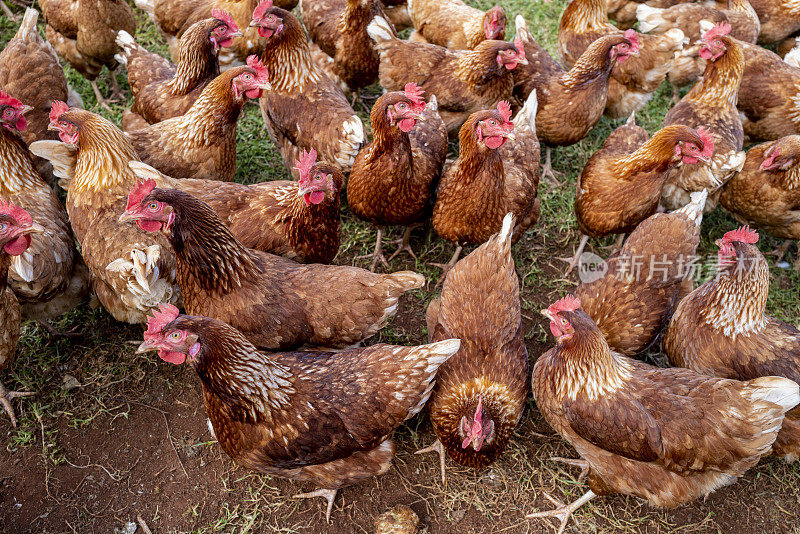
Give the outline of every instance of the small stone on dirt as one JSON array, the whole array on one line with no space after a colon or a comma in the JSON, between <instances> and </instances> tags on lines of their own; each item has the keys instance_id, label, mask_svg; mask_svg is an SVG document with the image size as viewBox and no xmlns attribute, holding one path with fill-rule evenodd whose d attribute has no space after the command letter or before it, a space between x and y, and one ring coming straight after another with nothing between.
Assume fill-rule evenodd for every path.
<instances>
[{"instance_id":1,"label":"small stone on dirt","mask_svg":"<svg viewBox=\"0 0 800 534\"><path fill-rule=\"evenodd\" d=\"M415 512L410 508L404 505L399 505L379 516L376 523L376 534L417 534L419 525L419 518Z\"/></svg>"},{"instance_id":2,"label":"small stone on dirt","mask_svg":"<svg viewBox=\"0 0 800 534\"><path fill-rule=\"evenodd\" d=\"M466 513L466 509L458 509L460 510L455 510L450 514L451 520L453 523L457 523L461 521L464 517Z\"/></svg>"},{"instance_id":3,"label":"small stone on dirt","mask_svg":"<svg viewBox=\"0 0 800 534\"><path fill-rule=\"evenodd\" d=\"M134 522L126 522L123 526L119 527L115 527L114 532L117 534L135 534L138 525Z\"/></svg>"},{"instance_id":4,"label":"small stone on dirt","mask_svg":"<svg viewBox=\"0 0 800 534\"><path fill-rule=\"evenodd\" d=\"M82 386L80 383L73 375L68 374L64 374L62 378L62 389L68 391Z\"/></svg>"}]
</instances>

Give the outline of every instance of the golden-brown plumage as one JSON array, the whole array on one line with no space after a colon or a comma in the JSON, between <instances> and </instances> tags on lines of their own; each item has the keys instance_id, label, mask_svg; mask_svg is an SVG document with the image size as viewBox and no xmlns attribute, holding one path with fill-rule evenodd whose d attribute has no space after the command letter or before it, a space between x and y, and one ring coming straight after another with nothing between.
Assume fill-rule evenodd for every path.
<instances>
[{"instance_id":1,"label":"golden-brown plumage","mask_svg":"<svg viewBox=\"0 0 800 534\"><path fill-rule=\"evenodd\" d=\"M775 43L797 32L800 28L800 7L795 0L751 0L751 3L759 18L761 25L761 29L758 41L761 44Z\"/></svg>"},{"instance_id":2,"label":"golden-brown plumage","mask_svg":"<svg viewBox=\"0 0 800 534\"><path fill-rule=\"evenodd\" d=\"M574 509L597 495L620 493L637 496L656 506L673 507L706 495L718 488L733 482L770 450L786 413L800 401L797 384L783 378L767 377L745 382L708 377L685 369L660 369L612 352L595 324L573 301L565 304L563 299L543 312L551 319L550 327L558 344L536 361L532 376L533 395L546 421L576 449L589 468L589 492L571 506L529 516L542 517L563 511L562 526Z\"/></svg>"},{"instance_id":3,"label":"golden-brown plumage","mask_svg":"<svg viewBox=\"0 0 800 534\"><path fill-rule=\"evenodd\" d=\"M501 100L510 100L513 88L513 70L526 62L521 43L518 51L514 43L494 40L483 41L472 51L465 50L453 51L437 45L404 41L393 35L384 19L376 18L367 30L376 42L381 60L379 74L381 85L388 91L399 91L409 82L417 83L427 94L436 96L440 114L451 136L455 135L470 115L480 110L493 107Z\"/></svg>"},{"instance_id":4,"label":"golden-brown plumage","mask_svg":"<svg viewBox=\"0 0 800 534\"><path fill-rule=\"evenodd\" d=\"M692 290L691 266L696 260L695 252L699 243L703 209L707 192L693 193L693 202L681 209L667 214L657 213L642 221L633 231L618 254L607 261L607 271L598 279L580 284L574 294L581 302L581 307L593 320L603 334L611 349L627 356L635 356L650 346L667 323L682 293Z\"/></svg>"},{"instance_id":5,"label":"golden-brown plumage","mask_svg":"<svg viewBox=\"0 0 800 534\"><path fill-rule=\"evenodd\" d=\"M715 209L721 186L744 164L745 154L742 150L743 142L743 129L736 103L744 67L744 57L742 46L725 34L726 25L713 27L704 34L703 49L712 58L708 61L702 78L664 118L663 125L684 125L695 129L703 127L709 130L714 141L714 152L710 165L677 167L671 170L662 190L662 203L668 209L676 209L688 203L689 193L708 189L709 195L706 206L707 213Z\"/></svg>"},{"instance_id":6,"label":"golden-brown plumage","mask_svg":"<svg viewBox=\"0 0 800 534\"><path fill-rule=\"evenodd\" d=\"M484 467L496 460L505 448L522 415L528 392L528 356L524 341L520 312L519 283L511 251L513 216L509 214L505 217L501 231L459 262L447 273L441 296L429 304L426 315L430 341L439 341L455 337L461 339L461 349L440 369L430 403L430 416L438 438L451 458L460 464L476 468ZM475 413L480 402L480 415Z\"/></svg>"},{"instance_id":7,"label":"golden-brown plumage","mask_svg":"<svg viewBox=\"0 0 800 534\"><path fill-rule=\"evenodd\" d=\"M744 165L723 188L720 198L721 204L741 222L755 226L772 235L780 238L800 240L800 135L791 135L772 142L760 144L748 150ZM800 268L800 263L796 263L796 268Z\"/></svg>"},{"instance_id":8,"label":"golden-brown plumage","mask_svg":"<svg viewBox=\"0 0 800 534\"><path fill-rule=\"evenodd\" d=\"M712 25L726 23L732 27L730 35L739 40L754 44L759 34L760 26L758 17L748 0L729 0L727 10L697 3L683 3L664 9L651 7L646 4L641 4L637 11L640 32L660 35L673 28L677 28L682 31L689 44L684 46L671 66L667 79L676 87L683 87L696 81L705 69L706 60L698 55L701 44L700 40L703 32L701 26L708 24Z\"/></svg>"},{"instance_id":9,"label":"golden-brown plumage","mask_svg":"<svg viewBox=\"0 0 800 534\"><path fill-rule=\"evenodd\" d=\"M622 64L616 64L612 71L606 108L606 114L613 118L627 117L632 113L643 108L664 80L671 65L676 51L681 49L684 36L680 30L674 29L661 36L638 34L639 44L639 57L634 57ZM584 51L600 36L624 33L608 22L605 0L575 0L567 6L560 20L558 34L558 51L563 65L568 68L572 67Z\"/></svg>"},{"instance_id":10,"label":"golden-brown plumage","mask_svg":"<svg viewBox=\"0 0 800 534\"><path fill-rule=\"evenodd\" d=\"M467 5L461 0L413 0L408 3L408 11L415 30L408 39L414 41L431 43L451 49L473 49L484 40L505 40L506 14L501 6L495 6L485 12Z\"/></svg>"},{"instance_id":11,"label":"golden-brown plumage","mask_svg":"<svg viewBox=\"0 0 800 534\"><path fill-rule=\"evenodd\" d=\"M681 125L668 126L658 131L649 139L645 130L631 121L613 131L598 151L591 156L580 175L576 189L575 208L578 224L583 234L592 237L631 232L640 222L654 214L658 208L662 187L670 169L680 165L699 167L706 164L698 162L704 150L710 154L698 132L689 127Z\"/></svg>"},{"instance_id":12,"label":"golden-brown plumage","mask_svg":"<svg viewBox=\"0 0 800 534\"><path fill-rule=\"evenodd\" d=\"M311 59L308 40L301 23L294 15L280 8L274 7L255 12L252 24L259 25L260 36L257 51L269 71L272 90L265 92L260 101L261 113L272 141L280 151L286 166L289 170L303 151L316 150L320 158L333 164L345 175L349 173L356 155L365 140L363 124L345 98L342 92ZM274 16L274 21L266 21L270 15Z\"/></svg>"},{"instance_id":13,"label":"golden-brown plumage","mask_svg":"<svg viewBox=\"0 0 800 534\"><path fill-rule=\"evenodd\" d=\"M206 409L214 435L223 450L237 463L260 472L311 483L327 490L296 497L325 496L328 500L329 516L337 488L385 473L390 468L395 448L391 438L393 431L404 421L420 411L429 397L437 368L460 348L458 339L414 347L402 347L382 344L335 353L318 352L260 353L240 332L228 325L212 319L182 315L174 308L150 320L140 351L159 349L159 355L167 361L178 364L188 360L202 381ZM177 342L170 338L176 331L183 338Z\"/></svg>"},{"instance_id":14,"label":"golden-brown plumage","mask_svg":"<svg viewBox=\"0 0 800 534\"><path fill-rule=\"evenodd\" d=\"M374 44L365 29L376 16L386 17L382 10L380 0L314 0L301 3L303 22L315 46L324 56L319 64L333 80L341 82L340 87L344 90L357 90L375 83L378 78L379 57Z\"/></svg>"},{"instance_id":15,"label":"golden-brown plumage","mask_svg":"<svg viewBox=\"0 0 800 534\"><path fill-rule=\"evenodd\" d=\"M769 285L769 268L766 260L753 241L759 238L755 232L740 231L729 232L719 241L721 266L720 275L699 287L680 302L670 323L664 338L663 347L672 364L715 376L744 380L774 375L800 382L800 331L790 325L765 314ZM800 457L800 412L794 410L788 413L782 430L773 448L773 453L793 462ZM742 234L755 236L742 238Z\"/></svg>"},{"instance_id":16,"label":"golden-brown plumage","mask_svg":"<svg viewBox=\"0 0 800 534\"><path fill-rule=\"evenodd\" d=\"M34 141L48 139L57 140L57 133L48 131L50 106L53 101L69 101L73 107L82 107L80 96L69 87L57 54L53 47L39 35L37 28L38 11L28 7L16 35L8 43L0 54L0 90L34 108L25 115L29 126L20 135L29 146ZM34 162L40 174L49 182L53 182L52 169L47 161L34 156Z\"/></svg>"},{"instance_id":17,"label":"golden-brown plumage","mask_svg":"<svg viewBox=\"0 0 800 534\"><path fill-rule=\"evenodd\" d=\"M22 306L22 314L27 319L43 321L59 316L71 310L87 296L89 288L88 271L75 250L73 237L66 212L55 193L36 171L28 149L11 124L0 121L0 197L24 209L43 227L43 231L34 235L27 250L13 257L8 281ZM6 105L0 104L0 117Z\"/></svg>"},{"instance_id":18,"label":"golden-brown plumage","mask_svg":"<svg viewBox=\"0 0 800 534\"><path fill-rule=\"evenodd\" d=\"M743 123L744 134L753 140L773 140L786 136L800 133L800 69L783 61L776 54L759 46L740 43L744 52L745 66L737 102L738 109L744 114Z\"/></svg>"},{"instance_id":19,"label":"golden-brown plumage","mask_svg":"<svg viewBox=\"0 0 800 534\"><path fill-rule=\"evenodd\" d=\"M447 134L444 124L438 113L438 105L434 96L427 105L412 89L412 93L392 92L382 95L374 104L371 111L371 121L374 139L360 151L356 158L348 183L347 197L350 208L356 216L377 225L410 225L430 214L433 190L438 184L448 149ZM375 261L382 257L379 243ZM408 121L412 122L408 131L404 130ZM418 108L425 106L421 113ZM409 245L406 238L404 247Z\"/></svg>"},{"instance_id":20,"label":"golden-brown plumage","mask_svg":"<svg viewBox=\"0 0 800 534\"><path fill-rule=\"evenodd\" d=\"M126 65L130 87L134 100L132 110L140 115L146 121L151 124L182 115L188 111L208 84L219 75L218 52L222 42L230 42L230 35L239 30L223 19L209 18L193 24L180 39L178 47L178 62L174 64L154 53L148 51L136 43L130 35L120 32L117 39L123 51L119 54L122 63Z\"/></svg>"},{"instance_id":21,"label":"golden-brown plumage","mask_svg":"<svg viewBox=\"0 0 800 534\"><path fill-rule=\"evenodd\" d=\"M208 205L186 193L173 189L156 189L139 202L137 215L130 209L125 218L141 221L175 219L164 232L171 243L177 258L177 276L186 312L219 319L238 329L255 345L264 348L292 348L306 344L327 347L347 347L377 332L397 311L398 299L405 292L423 286L425 278L411 271L384 275L349 266L301 265L278 256L245 248L233 235ZM161 211L155 214L145 211L150 201L160 202ZM154 226L161 229L166 222Z\"/></svg>"},{"instance_id":22,"label":"golden-brown plumage","mask_svg":"<svg viewBox=\"0 0 800 534\"><path fill-rule=\"evenodd\" d=\"M516 223L512 239L515 243L526 230L538 221L540 201L538 196L540 150L535 130L536 101L533 93L513 121L513 139L508 139L498 148L490 148L487 144L489 137L481 139L478 130L487 128L491 121L508 121L495 109L473 113L461 128L459 140L459 157L443 174L433 212L432 222L435 230L443 238L459 245L483 243L500 230L504 216L513 212Z\"/></svg>"},{"instance_id":23,"label":"golden-brown plumage","mask_svg":"<svg viewBox=\"0 0 800 534\"><path fill-rule=\"evenodd\" d=\"M622 55L627 61L628 55L616 47L624 42L629 48L632 43L621 34L608 35L598 39L590 45L571 69L565 72L561 67L532 37L523 18L520 14L516 19L517 36L522 39L528 64L514 69L515 96L524 101L534 89L538 103L536 122L537 136L541 142L551 145L565 146L573 144L584 138L600 119L606 106L611 69ZM637 50L625 49L632 53Z\"/></svg>"},{"instance_id":24,"label":"golden-brown plumage","mask_svg":"<svg viewBox=\"0 0 800 534\"><path fill-rule=\"evenodd\" d=\"M266 71L261 67L242 66L230 69L211 81L186 113L128 133L131 142L141 160L169 176L230 181L234 179L236 168L236 124L247 98L257 98L262 89L269 88Z\"/></svg>"}]
</instances>

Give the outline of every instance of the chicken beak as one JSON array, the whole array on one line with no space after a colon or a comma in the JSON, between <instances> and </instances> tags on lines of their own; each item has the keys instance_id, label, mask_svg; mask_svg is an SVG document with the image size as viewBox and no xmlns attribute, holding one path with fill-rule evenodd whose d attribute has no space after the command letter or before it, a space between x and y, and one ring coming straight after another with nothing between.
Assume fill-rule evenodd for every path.
<instances>
[{"instance_id":1,"label":"chicken beak","mask_svg":"<svg viewBox=\"0 0 800 534\"><path fill-rule=\"evenodd\" d=\"M525 58L523 58L518 60L518 65L528 65L529 63L527 59Z\"/></svg>"},{"instance_id":2,"label":"chicken beak","mask_svg":"<svg viewBox=\"0 0 800 534\"><path fill-rule=\"evenodd\" d=\"M250 25L249 23L248 27L259 27L259 22L255 20L251 20Z\"/></svg>"},{"instance_id":3,"label":"chicken beak","mask_svg":"<svg viewBox=\"0 0 800 534\"><path fill-rule=\"evenodd\" d=\"M140 354L153 351L160 349L158 346L146 340L139 345L136 351L137 354Z\"/></svg>"},{"instance_id":4,"label":"chicken beak","mask_svg":"<svg viewBox=\"0 0 800 534\"><path fill-rule=\"evenodd\" d=\"M311 193L312 191L310 187L306 188L300 188L298 191L298 196L302 198L305 195Z\"/></svg>"},{"instance_id":5,"label":"chicken beak","mask_svg":"<svg viewBox=\"0 0 800 534\"><path fill-rule=\"evenodd\" d=\"M48 131L59 131L59 130L53 123L49 123L51 124L48 124Z\"/></svg>"},{"instance_id":6,"label":"chicken beak","mask_svg":"<svg viewBox=\"0 0 800 534\"><path fill-rule=\"evenodd\" d=\"M241 30L237 30L237 31L230 34L229 37L230 38L234 38L241 37L244 35L242 31Z\"/></svg>"},{"instance_id":7,"label":"chicken beak","mask_svg":"<svg viewBox=\"0 0 800 534\"><path fill-rule=\"evenodd\" d=\"M124 222L136 220L136 218L137 218L135 214L131 212L126 210L119 218L118 222L122 223Z\"/></svg>"},{"instance_id":8,"label":"chicken beak","mask_svg":"<svg viewBox=\"0 0 800 534\"><path fill-rule=\"evenodd\" d=\"M34 107L27 105L23 105L22 109L21 110L21 114L23 115L28 112L34 109Z\"/></svg>"},{"instance_id":9,"label":"chicken beak","mask_svg":"<svg viewBox=\"0 0 800 534\"><path fill-rule=\"evenodd\" d=\"M504 134L504 137L512 141L515 141L516 137L514 133L512 132L508 132Z\"/></svg>"},{"instance_id":10,"label":"chicken beak","mask_svg":"<svg viewBox=\"0 0 800 534\"><path fill-rule=\"evenodd\" d=\"M413 117L416 120L421 122L425 122L426 120L425 116L421 113L415 113Z\"/></svg>"},{"instance_id":11,"label":"chicken beak","mask_svg":"<svg viewBox=\"0 0 800 534\"><path fill-rule=\"evenodd\" d=\"M41 233L45 232L45 228L41 225L35 222L33 222L29 227L25 228L24 233L27 234L32 234Z\"/></svg>"},{"instance_id":12,"label":"chicken beak","mask_svg":"<svg viewBox=\"0 0 800 534\"><path fill-rule=\"evenodd\" d=\"M552 321L554 320L553 315L548 309L544 309L539 312L548 319Z\"/></svg>"}]
</instances>

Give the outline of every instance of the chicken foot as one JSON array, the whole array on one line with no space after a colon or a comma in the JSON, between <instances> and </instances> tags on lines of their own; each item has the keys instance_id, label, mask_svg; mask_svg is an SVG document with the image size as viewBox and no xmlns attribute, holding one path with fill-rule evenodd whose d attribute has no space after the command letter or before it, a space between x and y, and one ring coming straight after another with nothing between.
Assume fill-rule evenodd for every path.
<instances>
[{"instance_id":1,"label":"chicken foot","mask_svg":"<svg viewBox=\"0 0 800 534\"><path fill-rule=\"evenodd\" d=\"M541 175L543 179L544 179L554 187L561 187L561 183L558 181L557 176L561 176L564 174L562 172L558 172L553 170L552 166L551 157L551 147L547 146L546 149L546 159L544 164L542 167Z\"/></svg>"},{"instance_id":2,"label":"chicken foot","mask_svg":"<svg viewBox=\"0 0 800 534\"><path fill-rule=\"evenodd\" d=\"M450 260L447 264L431 263L429 265L442 269L443 271L439 280L436 285L437 288L442 284L448 272L454 267L458 260L463 249L463 247L459 245Z\"/></svg>"},{"instance_id":3,"label":"chicken foot","mask_svg":"<svg viewBox=\"0 0 800 534\"><path fill-rule=\"evenodd\" d=\"M51 325L48 321L44 320L38 320L37 318L36 323L45 330L52 339L64 338L71 339L77 339L82 337L83 333L74 330L67 332L62 332L57 329Z\"/></svg>"},{"instance_id":4,"label":"chicken foot","mask_svg":"<svg viewBox=\"0 0 800 534\"><path fill-rule=\"evenodd\" d=\"M355 257L356 260L360 259L371 258L373 259L370 269L371 272L375 272L376 267L379 260L385 267L389 268L388 262L382 252L382 244L383 230L380 228L378 228L377 233L377 237L375 247L373 254L369 254Z\"/></svg>"},{"instance_id":5,"label":"chicken foot","mask_svg":"<svg viewBox=\"0 0 800 534\"><path fill-rule=\"evenodd\" d=\"M21 398L35 395L35 392L26 392L8 391L1 382L0 384L0 403L8 414L10 418L12 426L15 428L17 427L17 422L11 401L16 398Z\"/></svg>"},{"instance_id":6,"label":"chicken foot","mask_svg":"<svg viewBox=\"0 0 800 534\"><path fill-rule=\"evenodd\" d=\"M322 497L327 500L326 518L326 522L330 523L330 515L332 510L335 497L339 489L319 489L311 492L302 493L294 495L293 498L311 498Z\"/></svg>"},{"instance_id":7,"label":"chicken foot","mask_svg":"<svg viewBox=\"0 0 800 534\"><path fill-rule=\"evenodd\" d=\"M792 240L784 240L782 244L773 250L768 253L770 255L774 255L776 258L776 263L780 262L787 253L788 249L792 243Z\"/></svg>"},{"instance_id":8,"label":"chicken foot","mask_svg":"<svg viewBox=\"0 0 800 534\"><path fill-rule=\"evenodd\" d=\"M563 534L566 527L567 523L573 512L596 496L594 492L589 490L580 498L568 505L566 505L557 499L544 492L544 496L558 507L549 511L537 512L526 515L526 518L533 518L556 517L562 522L556 534Z\"/></svg>"},{"instance_id":9,"label":"chicken foot","mask_svg":"<svg viewBox=\"0 0 800 534\"><path fill-rule=\"evenodd\" d=\"M589 236L586 235L582 235L581 241L574 255L571 259L567 258L556 258L563 261L570 263L564 273L564 276L568 275L576 266L588 242Z\"/></svg>"},{"instance_id":10,"label":"chicken foot","mask_svg":"<svg viewBox=\"0 0 800 534\"><path fill-rule=\"evenodd\" d=\"M441 475L442 483L445 484L446 482L445 469L445 451L441 442L438 438L431 446L415 451L415 454L421 454L431 452L436 452L439 454Z\"/></svg>"},{"instance_id":11,"label":"chicken foot","mask_svg":"<svg viewBox=\"0 0 800 534\"><path fill-rule=\"evenodd\" d=\"M586 460L580 459L573 459L558 457L550 457L551 461L560 463L581 468L581 472L577 480L578 483L582 482L588 474L590 468L589 464Z\"/></svg>"},{"instance_id":12,"label":"chicken foot","mask_svg":"<svg viewBox=\"0 0 800 534\"><path fill-rule=\"evenodd\" d=\"M416 260L417 258L410 245L410 237L413 226L414 225L407 227L403 236L400 240L397 240L390 243L399 244L399 248L388 258L388 261L391 261L399 254L404 251L408 252L411 256L413 258Z\"/></svg>"}]
</instances>

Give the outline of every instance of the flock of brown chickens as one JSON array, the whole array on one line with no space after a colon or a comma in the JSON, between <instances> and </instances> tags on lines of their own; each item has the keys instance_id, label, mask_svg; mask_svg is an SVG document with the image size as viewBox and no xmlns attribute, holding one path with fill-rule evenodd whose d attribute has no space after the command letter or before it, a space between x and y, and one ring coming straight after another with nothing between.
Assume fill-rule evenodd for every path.
<instances>
[{"instance_id":1,"label":"flock of brown chickens","mask_svg":"<svg viewBox=\"0 0 800 534\"><path fill-rule=\"evenodd\" d=\"M0 369L8 366L15 352L22 317L46 324L93 294L114 319L148 325L139 351L155 350L167 363L190 363L202 381L210 429L227 455L251 469L313 483L332 511L336 489L388 471L394 453L393 430L428 404L437 439L443 479L446 455L466 466L482 468L500 457L522 415L530 387L544 419L577 450L590 490L577 502L529 517L556 516L564 528L572 511L596 495L620 492L671 508L733 482L765 455L800 458L800 331L765 314L770 274L755 231L744 225L719 237L718 276L695 289L688 266L697 249L703 215L720 204L744 223L786 240L800 240L800 51L781 43L785 60L754 43L793 42L800 18L786 0L709 2L573 0L562 14L558 37L559 64L537 43L519 15L514 42L505 41L507 15L500 6L483 12L456 0L303 0L295 16L293 0L138 0L168 40L172 62L136 43L134 10L123 0L40 0L48 40L37 32L38 11L29 8L0 57ZM557 344L529 368L512 246L540 217L539 175L559 186L551 166L551 147L572 145L585 137L603 116L629 117L589 159L578 181L574 206L583 238L570 269L591 237L629 234L602 274L543 311ZM410 228L426 221L457 250L444 269L442 292L427 308L428 346L360 345L395 315L401 295L426 284L414 271L379 275L385 226L407 228L398 251L412 254ZM235 184L237 120L249 99L257 100L269 134L296 180ZM100 105L107 105L94 81L104 68L126 67L133 103L119 126L85 108L68 85L59 61L65 60L91 81ZM341 194L354 214L378 227L371 270L330 264L339 250ZM675 86L676 103L652 138L633 119L665 79ZM377 81L385 90L371 108L371 142L349 99ZM674 368L656 368L633 358L655 344L663 332L663 349ZM7 391L0 383L0 401L16 425L11 399L33 393ZM449 138L458 138L459 157L446 162ZM743 152L744 139L767 141ZM66 208L56 195L55 183L66 191ZM540 170L540 144L546 146L546 161ZM677 87L695 84L680 100ZM478 247L458 262L466 245ZM396 32L414 27L407 41Z\"/></svg>"}]
</instances>

